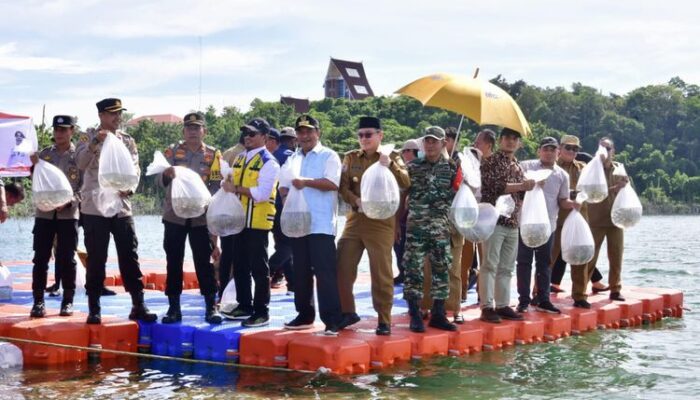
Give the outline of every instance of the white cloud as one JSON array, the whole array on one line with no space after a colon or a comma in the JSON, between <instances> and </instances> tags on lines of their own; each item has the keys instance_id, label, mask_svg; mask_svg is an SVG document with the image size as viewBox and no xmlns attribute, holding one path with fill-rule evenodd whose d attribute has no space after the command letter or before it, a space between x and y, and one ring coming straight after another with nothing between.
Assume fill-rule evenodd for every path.
<instances>
[{"instance_id":1,"label":"white cloud","mask_svg":"<svg viewBox=\"0 0 700 400\"><path fill-rule=\"evenodd\" d=\"M18 50L18 45L15 41L0 46L0 70L7 70L19 72L22 71L48 72L70 74L80 74L92 71L89 65L82 64L76 61L53 57L38 56L26 54Z\"/></svg>"}]
</instances>

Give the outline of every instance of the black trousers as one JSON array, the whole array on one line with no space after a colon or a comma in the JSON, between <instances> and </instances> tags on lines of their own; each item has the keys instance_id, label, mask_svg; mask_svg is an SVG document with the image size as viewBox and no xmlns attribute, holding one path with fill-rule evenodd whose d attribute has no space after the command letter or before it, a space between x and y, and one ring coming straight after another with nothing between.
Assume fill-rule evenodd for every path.
<instances>
[{"instance_id":1,"label":"black trousers","mask_svg":"<svg viewBox=\"0 0 700 400\"><path fill-rule=\"evenodd\" d=\"M327 325L336 325L340 322L341 312L338 289L336 263L336 248L334 236L323 234L312 234L301 238L292 239L293 246L295 279L294 284L294 297L296 311L303 320L311 322L315 319L315 313L313 295L313 279L315 275L319 310L321 320Z\"/></svg>"},{"instance_id":2,"label":"black trousers","mask_svg":"<svg viewBox=\"0 0 700 400\"><path fill-rule=\"evenodd\" d=\"M55 238L56 242L55 264L57 283L59 279L63 282L64 296L70 296L75 291L76 269L75 254L78 242L78 221L73 219L69 220L49 219L36 218L33 233L34 264L32 274L32 289L35 300L41 300L47 283L48 264Z\"/></svg>"},{"instance_id":3,"label":"black trousers","mask_svg":"<svg viewBox=\"0 0 700 400\"><path fill-rule=\"evenodd\" d=\"M253 311L257 316L269 316L268 308L270 300L270 275L267 252L269 231L256 229L245 228L242 232L234 236L234 246L233 274L235 282L237 301L241 308ZM255 292L253 297L252 290L252 279L255 283Z\"/></svg>"},{"instance_id":4,"label":"black trousers","mask_svg":"<svg viewBox=\"0 0 700 400\"><path fill-rule=\"evenodd\" d=\"M535 300L540 303L549 301L551 276L550 264L551 258L551 251L554 241L554 234L551 234L546 243L534 249L529 247L524 244L521 237L519 237L516 272L517 276L517 286L520 304L530 304L531 300L531 280L533 255L535 259L535 280L537 287L537 293Z\"/></svg>"},{"instance_id":5,"label":"black trousers","mask_svg":"<svg viewBox=\"0 0 700 400\"><path fill-rule=\"evenodd\" d=\"M556 285L560 285L566 270L567 263L561 258L561 251L559 255L553 265L551 275L551 283ZM591 282L594 283L601 281L603 277L599 270L595 267L592 273Z\"/></svg>"},{"instance_id":6,"label":"black trousers","mask_svg":"<svg viewBox=\"0 0 700 400\"><path fill-rule=\"evenodd\" d=\"M219 298L221 298L223 292L230 281L232 274L234 251L234 235L220 237L221 255L219 261Z\"/></svg>"},{"instance_id":7,"label":"black trousers","mask_svg":"<svg viewBox=\"0 0 700 400\"><path fill-rule=\"evenodd\" d=\"M293 287L293 259L291 238L284 235L281 230L280 224L281 206L277 210L272 231L275 244L275 253L270 257L269 261L271 276L274 276L279 270L283 271L287 281L287 286L290 291Z\"/></svg>"},{"instance_id":8,"label":"black trousers","mask_svg":"<svg viewBox=\"0 0 700 400\"><path fill-rule=\"evenodd\" d=\"M165 294L169 296L179 296L183 289L183 265L185 250L185 242L188 236L196 273L202 295L211 295L216 293L216 279L213 265L210 260L213 248L210 241L207 226L192 227L187 225L180 225L164 221L164 236L163 247L166 253L167 273Z\"/></svg>"},{"instance_id":9,"label":"black trousers","mask_svg":"<svg viewBox=\"0 0 700 400\"><path fill-rule=\"evenodd\" d=\"M118 264L124 287L129 292L143 291L144 287L137 251L138 243L134 228L134 222L132 216L119 218L117 216L109 218L95 215L82 214L85 247L88 255L87 259L88 265L86 273L86 292L88 296L100 296L104 285L105 273L105 266L108 254L108 248L111 234L114 238L118 259Z\"/></svg>"}]
</instances>

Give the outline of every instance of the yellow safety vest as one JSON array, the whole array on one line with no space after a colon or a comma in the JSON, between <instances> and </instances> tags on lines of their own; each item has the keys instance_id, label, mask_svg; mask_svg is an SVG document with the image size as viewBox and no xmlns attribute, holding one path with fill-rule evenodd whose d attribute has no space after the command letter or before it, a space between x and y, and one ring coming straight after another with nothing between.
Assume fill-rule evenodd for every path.
<instances>
[{"instance_id":1,"label":"yellow safety vest","mask_svg":"<svg viewBox=\"0 0 700 400\"><path fill-rule=\"evenodd\" d=\"M257 203L251 198L244 195L240 195L240 199L243 207L246 213L246 228L265 230L271 230L273 226L276 211L275 204L276 190L273 190L268 200L263 202ZM236 185L248 188L258 186L259 173L265 163L269 161L273 160L273 156L264 149L253 156L246 164L246 154L242 153L235 159L233 167L233 181Z\"/></svg>"}]
</instances>

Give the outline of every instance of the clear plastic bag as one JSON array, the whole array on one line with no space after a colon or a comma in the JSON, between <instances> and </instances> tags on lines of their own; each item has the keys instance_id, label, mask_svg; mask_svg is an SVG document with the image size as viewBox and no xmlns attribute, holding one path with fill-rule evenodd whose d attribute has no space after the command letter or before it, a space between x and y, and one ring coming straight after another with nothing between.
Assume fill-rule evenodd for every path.
<instances>
[{"instance_id":1,"label":"clear plastic bag","mask_svg":"<svg viewBox=\"0 0 700 400\"><path fill-rule=\"evenodd\" d=\"M362 176L360 192L361 196L362 210L368 218L377 219L386 219L391 217L395 214L399 207L400 199L400 193L398 183L389 168L377 162L366 169ZM381 146L378 150L380 154L390 154L393 149L394 144Z\"/></svg>"},{"instance_id":2,"label":"clear plastic bag","mask_svg":"<svg viewBox=\"0 0 700 400\"><path fill-rule=\"evenodd\" d=\"M239 199L234 193L230 193L221 188L212 196L211 201L207 210L207 225L210 233L217 236L228 236L240 233L245 227L245 212Z\"/></svg>"},{"instance_id":3,"label":"clear plastic bag","mask_svg":"<svg viewBox=\"0 0 700 400\"><path fill-rule=\"evenodd\" d=\"M480 162L476 156L472 153L471 148L465 148L460 156L462 172L465 178L467 184L474 189L479 189L481 186L481 179Z\"/></svg>"},{"instance_id":4,"label":"clear plastic bag","mask_svg":"<svg viewBox=\"0 0 700 400\"><path fill-rule=\"evenodd\" d=\"M285 182L289 182L289 191L280 216L280 227L284 235L293 238L297 238L309 235L311 232L311 214L304 196L303 190L296 189L291 183L292 179L297 179L300 175L302 157L298 156L290 157L285 165L289 164L284 170L285 178Z\"/></svg>"},{"instance_id":5,"label":"clear plastic bag","mask_svg":"<svg viewBox=\"0 0 700 400\"><path fill-rule=\"evenodd\" d=\"M624 229L633 227L640 221L643 212L642 205L636 193L629 183L618 192L611 210L611 221L618 227Z\"/></svg>"},{"instance_id":6,"label":"clear plastic bag","mask_svg":"<svg viewBox=\"0 0 700 400\"><path fill-rule=\"evenodd\" d=\"M91 194L95 205L99 213L105 217L110 218L118 214L122 209L123 203L119 191L109 188L98 188L93 190Z\"/></svg>"},{"instance_id":7,"label":"clear plastic bag","mask_svg":"<svg viewBox=\"0 0 700 400\"><path fill-rule=\"evenodd\" d=\"M128 191L133 190L138 186L139 178L132 156L125 144L112 133L108 133L104 141L100 152L98 176L100 187L113 189L119 191Z\"/></svg>"},{"instance_id":8,"label":"clear plastic bag","mask_svg":"<svg viewBox=\"0 0 700 400\"><path fill-rule=\"evenodd\" d=\"M508 195L503 195L499 196L496 202L495 208L500 216L504 216L506 218L510 218L515 209L515 202L513 198L510 194L506 194Z\"/></svg>"},{"instance_id":9,"label":"clear plastic bag","mask_svg":"<svg viewBox=\"0 0 700 400\"><path fill-rule=\"evenodd\" d=\"M601 154L607 156L607 151L603 146L599 146L598 150L591 161L582 169L577 185L577 191L582 192L586 195L586 201L591 204L603 202L608 195L608 185L606 179L603 163L601 159Z\"/></svg>"},{"instance_id":10,"label":"clear plastic bag","mask_svg":"<svg viewBox=\"0 0 700 400\"><path fill-rule=\"evenodd\" d=\"M571 265L583 265L591 261L595 253L594 240L588 224L582 215L575 209L570 212L563 225L561 235L561 249L562 259Z\"/></svg>"},{"instance_id":11,"label":"clear plastic bag","mask_svg":"<svg viewBox=\"0 0 700 400\"><path fill-rule=\"evenodd\" d=\"M448 215L451 222L458 231L466 230L474 226L477 220L479 211L477 202L469 186L463 183L462 183L452 202Z\"/></svg>"},{"instance_id":12,"label":"clear plastic bag","mask_svg":"<svg viewBox=\"0 0 700 400\"><path fill-rule=\"evenodd\" d=\"M467 229L459 230L460 234L464 236L466 240L475 243L481 242L487 240L493 233L499 216L499 212L494 206L489 203L478 203L478 217L475 225Z\"/></svg>"},{"instance_id":13,"label":"clear plastic bag","mask_svg":"<svg viewBox=\"0 0 700 400\"><path fill-rule=\"evenodd\" d=\"M529 247L534 248L538 247L544 244L548 241L552 231L548 214L543 190L538 184L533 189L526 192L522 207L520 223L520 235L524 244Z\"/></svg>"},{"instance_id":14,"label":"clear plastic bag","mask_svg":"<svg viewBox=\"0 0 700 400\"><path fill-rule=\"evenodd\" d=\"M39 160L35 166L32 178L32 190L33 194L32 199L33 205L40 210L46 212L52 211L57 208L69 202L73 199L73 191L69 181L63 172L57 167L43 160Z\"/></svg>"},{"instance_id":15,"label":"clear plastic bag","mask_svg":"<svg viewBox=\"0 0 700 400\"><path fill-rule=\"evenodd\" d=\"M188 168L179 166L174 166L175 176L171 183L171 201L174 213L181 218L194 218L204 214L212 196L199 175L195 172Z\"/></svg>"},{"instance_id":16,"label":"clear plastic bag","mask_svg":"<svg viewBox=\"0 0 700 400\"><path fill-rule=\"evenodd\" d=\"M236 298L237 294L235 284L235 280L231 279L226 286L222 294L220 301L220 311L228 313L234 310L238 305Z\"/></svg>"}]
</instances>

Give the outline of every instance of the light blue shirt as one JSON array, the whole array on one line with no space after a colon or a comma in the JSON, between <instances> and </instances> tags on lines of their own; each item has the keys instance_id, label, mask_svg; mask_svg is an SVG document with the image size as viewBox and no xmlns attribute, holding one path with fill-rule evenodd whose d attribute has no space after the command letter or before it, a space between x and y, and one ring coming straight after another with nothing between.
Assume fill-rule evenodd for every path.
<instances>
[{"instance_id":1,"label":"light blue shirt","mask_svg":"<svg viewBox=\"0 0 700 400\"><path fill-rule=\"evenodd\" d=\"M339 186L342 166L341 161L337 153L319 143L305 155L300 148L293 155L288 158L286 163L290 163L295 157L302 157L300 177L304 178L319 179L325 178ZM337 205L338 191L323 191L305 186L302 191L311 214L311 234L319 234L336 235L337 221ZM284 177L280 178L280 187L290 188L292 182Z\"/></svg>"}]
</instances>

